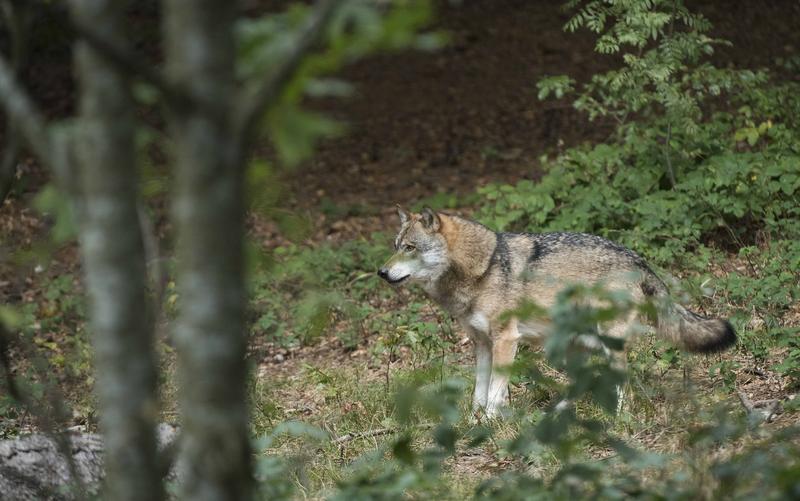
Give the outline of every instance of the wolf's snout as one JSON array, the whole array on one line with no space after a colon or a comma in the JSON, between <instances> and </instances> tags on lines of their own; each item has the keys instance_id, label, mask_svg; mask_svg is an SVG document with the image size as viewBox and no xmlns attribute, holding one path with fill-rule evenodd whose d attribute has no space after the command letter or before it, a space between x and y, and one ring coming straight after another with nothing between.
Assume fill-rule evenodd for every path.
<instances>
[{"instance_id":1,"label":"wolf's snout","mask_svg":"<svg viewBox=\"0 0 800 501\"><path fill-rule=\"evenodd\" d=\"M389 277L389 272L387 268L380 268L377 273L379 277L383 279L388 281Z\"/></svg>"}]
</instances>

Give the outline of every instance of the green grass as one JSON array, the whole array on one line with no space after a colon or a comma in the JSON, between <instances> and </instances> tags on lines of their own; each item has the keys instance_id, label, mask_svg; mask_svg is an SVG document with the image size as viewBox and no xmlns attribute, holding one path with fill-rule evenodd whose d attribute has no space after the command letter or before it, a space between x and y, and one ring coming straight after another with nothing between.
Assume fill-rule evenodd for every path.
<instances>
[{"instance_id":1,"label":"green grass","mask_svg":"<svg viewBox=\"0 0 800 501\"><path fill-rule=\"evenodd\" d=\"M473 493L480 483L506 471L533 473L539 478L550 481L565 463L543 444L528 450L520 446L520 436L541 420L544 412L555 402L556 393L520 375L511 393L516 414L511 420L477 423L470 420L470 390L472 371L470 363L442 363L434 358L415 369L407 362L391 369L387 385L383 373L360 361L345 367L334 363L332 367L306 366L284 378L255 381L252 391L255 436L269 434L284 422L298 420L323 432L323 438L310 439L295 435L281 436L263 452L266 457L289 459L296 498L320 499L335 493L337 486L393 486L386 471L402 472L408 469L417 473L406 493L413 499L463 499ZM739 448L754 440L746 436L727 443L702 441L693 444L697 430L718 426L717 405L723 405L734 416L744 417L732 394L709 381L706 373L713 360L691 357L688 381L684 379L684 368L680 363L660 369L651 354L650 367L638 363L653 345L645 340L631 353L632 369L625 409L620 417L612 417L586 399L578 403L577 414L583 419L601 420L609 427L609 432L640 448L665 454L675 453L676 469L698 468L701 461L710 463L732 447ZM430 426L439 422L450 409L436 409L424 397L434 395L443 383L454 380L462 380L452 423L458 440L452 453L442 456L441 475L422 476L425 451L435 446ZM615 453L585 438L571 445L571 461L614 461ZM415 396L423 402L405 420L397 415L403 404L403 392L411 383L422 390ZM417 453L413 468L403 463L393 451L403 439ZM490 438L476 444L469 443L482 432L490 432ZM338 445L334 439L350 435L354 438ZM309 401L309 414L295 410ZM377 430L393 430L384 434L370 435ZM698 464L685 462L689 456ZM554 378L564 378L550 370Z\"/></svg>"}]
</instances>

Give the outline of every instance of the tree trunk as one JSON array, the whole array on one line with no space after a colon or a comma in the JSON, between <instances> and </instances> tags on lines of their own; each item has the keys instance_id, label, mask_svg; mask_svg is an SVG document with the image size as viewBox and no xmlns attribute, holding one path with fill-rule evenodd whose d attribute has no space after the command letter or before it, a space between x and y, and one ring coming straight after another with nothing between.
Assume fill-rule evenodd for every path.
<instances>
[{"instance_id":1,"label":"tree trunk","mask_svg":"<svg viewBox=\"0 0 800 501\"><path fill-rule=\"evenodd\" d=\"M84 203L80 237L90 302L91 329L93 333L101 424L106 450L106 498L116 500L157 500L163 497L156 461L155 425L159 409L155 393L157 377L153 346L152 325L147 313L145 256L137 210L137 179L134 142L135 126L129 84L113 66L87 44L79 42L75 49L75 60L81 88L80 109L80 128L77 132L79 172ZM94 28L107 39L123 43L125 2L110 0L72 0L72 13L77 22Z\"/></svg>"},{"instance_id":2,"label":"tree trunk","mask_svg":"<svg viewBox=\"0 0 800 501\"><path fill-rule=\"evenodd\" d=\"M59 451L59 447L49 436L42 434L34 434L12 440L0 441L0 498L6 501L22 501L65 500L74 498L67 489L73 484L68 463ZM103 475L103 462L104 449L102 436L94 434L70 434L72 460L88 492L80 493L88 498L98 492ZM173 427L165 424L158 427L158 441L159 449L164 449L172 445L177 436L177 430ZM174 477L175 472L174 468L170 476Z\"/></svg>"},{"instance_id":3,"label":"tree trunk","mask_svg":"<svg viewBox=\"0 0 800 501\"><path fill-rule=\"evenodd\" d=\"M179 267L180 312L174 334L178 357L183 437L180 455L185 474L180 488L183 499L204 500L244 500L250 497L252 489L246 396L243 253L244 219L243 180L240 155L237 151L233 124L236 89L234 75L235 48L232 30L237 2L229 0L166 0L164 18L168 78L202 106L172 112L169 123L175 139L176 179L173 214L178 234L177 260Z\"/></svg>"}]
</instances>

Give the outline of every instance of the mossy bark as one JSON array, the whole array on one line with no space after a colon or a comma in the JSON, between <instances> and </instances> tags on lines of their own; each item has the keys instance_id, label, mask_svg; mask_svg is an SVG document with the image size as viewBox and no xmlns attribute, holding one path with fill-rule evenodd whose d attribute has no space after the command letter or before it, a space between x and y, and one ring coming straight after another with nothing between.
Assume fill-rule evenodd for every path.
<instances>
[{"instance_id":1,"label":"mossy bark","mask_svg":"<svg viewBox=\"0 0 800 501\"><path fill-rule=\"evenodd\" d=\"M186 471L180 489L183 498L197 500L247 500L251 493L251 477L245 363L246 338L244 320L245 290L243 270L244 204L242 161L234 130L236 96L234 26L237 3L229 0L166 0L164 15L164 28L168 79L202 105L187 109L173 109L169 122L175 141L175 186L173 216L178 234L177 258L179 269L180 312L174 332L178 355L183 436L180 455Z\"/></svg>"}]
</instances>

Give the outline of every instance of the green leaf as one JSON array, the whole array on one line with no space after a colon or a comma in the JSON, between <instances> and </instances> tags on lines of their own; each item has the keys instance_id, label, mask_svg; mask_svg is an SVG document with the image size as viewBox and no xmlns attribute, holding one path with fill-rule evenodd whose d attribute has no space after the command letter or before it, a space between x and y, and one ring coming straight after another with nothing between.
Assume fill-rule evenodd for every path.
<instances>
[{"instance_id":1,"label":"green leaf","mask_svg":"<svg viewBox=\"0 0 800 501\"><path fill-rule=\"evenodd\" d=\"M281 159L288 166L293 166L311 155L317 142L324 138L328 138L338 135L343 132L344 128L342 124L319 114L302 110L292 105L285 104L276 107L268 112L266 119L267 129Z\"/></svg>"},{"instance_id":2,"label":"green leaf","mask_svg":"<svg viewBox=\"0 0 800 501\"><path fill-rule=\"evenodd\" d=\"M392 449L392 453L395 458L404 463L410 465L415 462L416 456L411 447L411 440L409 436L404 436L395 441Z\"/></svg>"},{"instance_id":3,"label":"green leaf","mask_svg":"<svg viewBox=\"0 0 800 501\"><path fill-rule=\"evenodd\" d=\"M433 434L435 441L444 448L447 452L451 454L455 452L455 444L458 436L454 428L449 425L441 424L434 429Z\"/></svg>"},{"instance_id":4,"label":"green leaf","mask_svg":"<svg viewBox=\"0 0 800 501\"><path fill-rule=\"evenodd\" d=\"M54 221L50 234L54 243L59 244L63 243L77 236L77 228L74 221L70 203L66 195L56 188L54 184L48 182L39 192L34 199L33 206L43 215L52 217Z\"/></svg>"}]
</instances>

